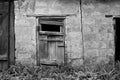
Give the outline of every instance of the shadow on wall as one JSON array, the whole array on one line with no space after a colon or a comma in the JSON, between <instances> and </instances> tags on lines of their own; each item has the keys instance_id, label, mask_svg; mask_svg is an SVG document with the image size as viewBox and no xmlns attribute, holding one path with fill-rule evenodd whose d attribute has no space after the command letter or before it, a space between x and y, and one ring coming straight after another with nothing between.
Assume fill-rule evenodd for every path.
<instances>
[{"instance_id":1,"label":"shadow on wall","mask_svg":"<svg viewBox=\"0 0 120 80\"><path fill-rule=\"evenodd\" d=\"M120 0L97 0L95 1L106 2L115 2Z\"/></svg>"},{"instance_id":2,"label":"shadow on wall","mask_svg":"<svg viewBox=\"0 0 120 80\"><path fill-rule=\"evenodd\" d=\"M95 3L111 3L116 2L120 2L120 0L82 0L83 5L84 4Z\"/></svg>"}]
</instances>

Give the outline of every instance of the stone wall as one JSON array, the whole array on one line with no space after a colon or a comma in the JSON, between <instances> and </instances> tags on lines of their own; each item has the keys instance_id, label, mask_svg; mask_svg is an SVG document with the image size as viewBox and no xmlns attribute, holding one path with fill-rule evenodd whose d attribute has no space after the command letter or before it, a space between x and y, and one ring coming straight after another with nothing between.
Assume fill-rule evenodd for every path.
<instances>
[{"instance_id":1,"label":"stone wall","mask_svg":"<svg viewBox=\"0 0 120 80\"><path fill-rule=\"evenodd\" d=\"M83 3L82 9L83 11L83 25L84 33L83 31L84 37L83 35L84 39L85 59L86 59L90 58L95 60L92 62L96 62L98 63L102 61L105 61L105 63L109 61L109 57L114 56L114 32L113 19L111 18L106 18L105 15L119 15L120 13L120 9L118 8L120 8L119 4L120 2L118 1L112 2L114 1L95 1L95 0L91 2L87 2L87 0L84 0ZM93 58L97 57L96 58L96 59Z\"/></svg>"},{"instance_id":2,"label":"stone wall","mask_svg":"<svg viewBox=\"0 0 120 80\"><path fill-rule=\"evenodd\" d=\"M19 9L18 2L15 2L15 24L16 44L16 59L17 61L21 61L23 63L36 63L36 34L35 29L37 25L36 24L36 19L33 17L28 17L25 15L30 14L43 14L47 15L54 14L74 14L76 15L66 17L65 23L66 25L66 37L65 41L66 45L66 54L68 55L69 61L69 62L72 61L72 64L75 65L81 65L83 62L82 58L85 57L85 59L90 58L94 58L95 56L95 62L99 62L104 59L106 62L110 60L105 56L113 56L114 54L114 36L113 23L112 18L107 18L104 16L108 14L119 15L120 13L120 8L119 1L115 1L113 2L109 1L91 0L82 0L82 18L81 18L81 14L79 0L36 0L36 2L35 7L31 7L31 6L33 2L29 0L25 0L20 8ZM82 23L83 31L82 33L81 30L81 21L82 19ZM83 32L83 36L82 35Z\"/></svg>"},{"instance_id":3,"label":"stone wall","mask_svg":"<svg viewBox=\"0 0 120 80\"><path fill-rule=\"evenodd\" d=\"M80 25L80 21L79 6L79 2L76 0L36 0L35 9L34 11L32 10L30 6L33 3L28 1L30 1L31 0L26 0L20 8L19 9L18 2L15 2L16 7L15 10L15 24L16 42L16 55L17 61L21 61L23 64L24 62L31 63L36 63L36 42L35 29L37 25L36 24L36 19L34 18L26 17L27 14L43 14L47 15L53 14L51 15L70 14L76 14L72 16L68 16L65 21L66 27L66 44L67 48L66 49L66 53L67 53L69 58L81 58L82 52L81 38ZM28 2L30 3L27 6L29 7L26 7L27 2Z\"/></svg>"}]
</instances>

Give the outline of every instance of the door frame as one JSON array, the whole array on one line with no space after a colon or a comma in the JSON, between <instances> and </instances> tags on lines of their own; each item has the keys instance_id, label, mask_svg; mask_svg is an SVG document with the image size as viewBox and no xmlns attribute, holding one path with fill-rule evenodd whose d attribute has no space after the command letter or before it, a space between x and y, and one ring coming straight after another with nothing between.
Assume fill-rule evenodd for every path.
<instances>
[{"instance_id":1,"label":"door frame","mask_svg":"<svg viewBox=\"0 0 120 80\"><path fill-rule=\"evenodd\" d=\"M41 65L40 60L40 56L39 51L40 53L39 48L39 33L40 27L39 29L40 24L39 20L51 20L51 21L55 19L60 20L62 20L63 26L63 31L64 29L63 35L64 47L65 45L65 39L66 33L65 35L66 31L65 24L65 20L66 16L59 16L61 15L58 16L54 15L50 16L46 15L47 16L40 16L36 17L36 25L37 23L36 30L36 63L38 66ZM66 59L65 56L66 56L65 51L65 46L64 49L64 64ZM59 65L57 64L46 64L49 65Z\"/></svg>"},{"instance_id":2,"label":"door frame","mask_svg":"<svg viewBox=\"0 0 120 80\"><path fill-rule=\"evenodd\" d=\"M14 0L10 0L9 3L9 27L10 25L9 30L9 41L10 39L9 44L9 65L14 65L15 63L15 19L14 6Z\"/></svg>"}]
</instances>

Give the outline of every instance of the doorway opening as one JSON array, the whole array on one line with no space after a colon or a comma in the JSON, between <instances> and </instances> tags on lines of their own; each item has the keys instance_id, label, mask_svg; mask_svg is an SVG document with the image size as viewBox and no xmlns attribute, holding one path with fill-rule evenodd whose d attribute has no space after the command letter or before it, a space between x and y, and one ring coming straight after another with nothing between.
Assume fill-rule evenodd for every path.
<instances>
[{"instance_id":1,"label":"doorway opening","mask_svg":"<svg viewBox=\"0 0 120 80\"><path fill-rule=\"evenodd\" d=\"M113 18L115 23L114 22L115 35L115 62L116 62L120 61L120 17L115 17Z\"/></svg>"},{"instance_id":2,"label":"doorway opening","mask_svg":"<svg viewBox=\"0 0 120 80\"><path fill-rule=\"evenodd\" d=\"M46 16L44 17L39 17L38 20L38 28L39 30L37 32L37 43L38 41L37 46L37 65L43 64L47 65L45 64L50 65L56 65L64 63L65 47L65 34L64 19L66 18L60 17L55 17L49 16L51 17Z\"/></svg>"}]
</instances>

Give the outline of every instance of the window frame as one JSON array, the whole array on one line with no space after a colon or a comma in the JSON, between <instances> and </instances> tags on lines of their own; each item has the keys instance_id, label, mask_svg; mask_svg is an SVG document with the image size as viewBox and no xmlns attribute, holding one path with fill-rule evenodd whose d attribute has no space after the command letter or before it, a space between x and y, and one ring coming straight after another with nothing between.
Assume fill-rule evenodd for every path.
<instances>
[{"instance_id":1,"label":"window frame","mask_svg":"<svg viewBox=\"0 0 120 80\"><path fill-rule=\"evenodd\" d=\"M38 18L38 22L39 26L38 24L39 29L39 33L42 34L47 34L60 35L64 35L65 31L64 22L65 17L55 17L52 16L48 17L40 17ZM60 26L60 32L50 31L42 31L42 25L41 24L53 25L57 25Z\"/></svg>"}]
</instances>

